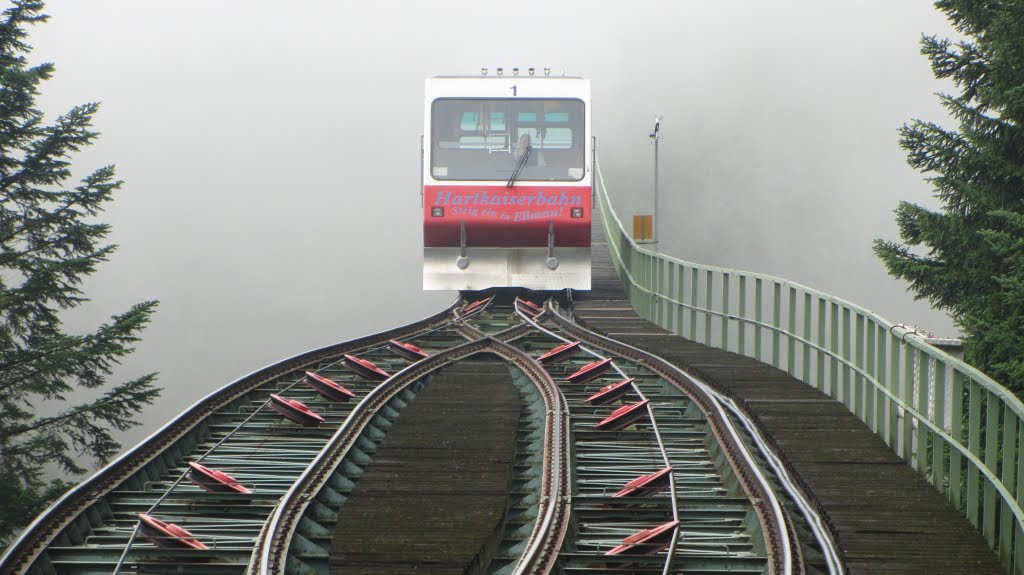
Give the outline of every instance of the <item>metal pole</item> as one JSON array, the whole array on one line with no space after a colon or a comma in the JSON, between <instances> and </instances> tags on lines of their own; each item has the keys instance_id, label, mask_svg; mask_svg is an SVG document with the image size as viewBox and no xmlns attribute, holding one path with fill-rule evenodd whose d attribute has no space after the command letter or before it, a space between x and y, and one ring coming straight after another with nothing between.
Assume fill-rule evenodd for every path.
<instances>
[{"instance_id":1,"label":"metal pole","mask_svg":"<svg viewBox=\"0 0 1024 575\"><path fill-rule=\"evenodd\" d=\"M662 119L661 115L656 115L654 121L654 127L649 136L654 140L654 201L652 231L652 239L656 244L658 241L658 232L660 227L658 195L659 187L659 143L661 135L660 130L660 123Z\"/></svg>"}]
</instances>

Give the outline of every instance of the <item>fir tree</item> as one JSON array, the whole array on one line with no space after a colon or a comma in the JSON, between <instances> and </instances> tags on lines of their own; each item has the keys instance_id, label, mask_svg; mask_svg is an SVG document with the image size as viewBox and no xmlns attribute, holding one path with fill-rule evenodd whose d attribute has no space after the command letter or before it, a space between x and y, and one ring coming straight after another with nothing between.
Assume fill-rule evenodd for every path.
<instances>
[{"instance_id":1,"label":"fir tree","mask_svg":"<svg viewBox=\"0 0 1024 575\"><path fill-rule=\"evenodd\" d=\"M134 415L159 395L152 374L112 386L106 382L114 366L129 352L157 303L142 302L83 336L63 332L60 312L87 302L80 289L82 280L110 255L115 246L103 244L110 227L94 220L121 185L110 165L97 170L76 185L70 185L70 156L92 143L97 134L90 129L97 104L77 106L48 125L33 104L41 83L51 77L53 65L28 66L27 26L46 21L42 1L14 0L0 18L0 463L0 546L69 485L61 480L44 481L46 468L81 475L89 461L105 462L121 448L111 434L135 425ZM84 389L95 390L94 399L78 403L67 402L65 395Z\"/></svg>"},{"instance_id":2,"label":"fir tree","mask_svg":"<svg viewBox=\"0 0 1024 575\"><path fill-rule=\"evenodd\" d=\"M1024 0L940 0L934 4L947 15L964 40L956 42L927 35L922 41L922 53L929 58L935 77L951 79L959 93L954 95L939 94L942 103L959 126L948 130L934 123L915 120L901 128L901 146L908 151L908 163L929 177L942 206L937 212L903 201L895 212L903 244L876 239L875 250L893 276L907 280L918 298L926 298L936 307L947 310L963 331L966 360L1019 394L1024 392Z\"/></svg>"}]
</instances>

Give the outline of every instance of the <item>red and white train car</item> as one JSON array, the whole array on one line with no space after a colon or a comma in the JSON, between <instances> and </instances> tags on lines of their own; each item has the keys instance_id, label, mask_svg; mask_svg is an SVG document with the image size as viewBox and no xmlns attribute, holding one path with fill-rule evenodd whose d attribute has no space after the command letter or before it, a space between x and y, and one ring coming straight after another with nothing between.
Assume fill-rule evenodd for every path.
<instances>
[{"instance_id":1,"label":"red and white train car","mask_svg":"<svg viewBox=\"0 0 1024 575\"><path fill-rule=\"evenodd\" d=\"M522 287L539 290L590 289L590 246L592 206L593 154L589 79L536 74L533 69L473 77L437 77L426 80L424 155L422 168L424 235L424 290L479 290L492 287Z\"/></svg>"}]
</instances>

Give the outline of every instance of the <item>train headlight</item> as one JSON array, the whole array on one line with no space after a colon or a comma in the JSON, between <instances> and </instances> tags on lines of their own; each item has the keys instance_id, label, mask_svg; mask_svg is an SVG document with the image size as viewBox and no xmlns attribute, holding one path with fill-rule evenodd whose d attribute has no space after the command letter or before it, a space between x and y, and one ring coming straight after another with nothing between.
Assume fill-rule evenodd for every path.
<instances>
[{"instance_id":1,"label":"train headlight","mask_svg":"<svg viewBox=\"0 0 1024 575\"><path fill-rule=\"evenodd\" d=\"M431 211L431 215L434 217L443 217L444 215L444 208L442 207L432 207Z\"/></svg>"},{"instance_id":2,"label":"train headlight","mask_svg":"<svg viewBox=\"0 0 1024 575\"><path fill-rule=\"evenodd\" d=\"M571 208L571 217L574 218L582 218L583 216L583 208L579 207L575 208Z\"/></svg>"}]
</instances>

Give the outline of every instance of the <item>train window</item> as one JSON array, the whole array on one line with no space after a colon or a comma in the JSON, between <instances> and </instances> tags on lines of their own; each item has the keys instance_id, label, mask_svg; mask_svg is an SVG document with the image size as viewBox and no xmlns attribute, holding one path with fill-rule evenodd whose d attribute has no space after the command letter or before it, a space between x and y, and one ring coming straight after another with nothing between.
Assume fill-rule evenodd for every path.
<instances>
[{"instance_id":1,"label":"train window","mask_svg":"<svg viewBox=\"0 0 1024 575\"><path fill-rule=\"evenodd\" d=\"M462 119L460 125L460 130L465 131L469 131L478 130L480 125L478 114L476 112L469 111L462 113Z\"/></svg>"},{"instance_id":2,"label":"train window","mask_svg":"<svg viewBox=\"0 0 1024 575\"><path fill-rule=\"evenodd\" d=\"M465 99L443 98L433 101L431 125L431 174L439 180L474 180L497 181L507 180L518 163L517 148L520 142L529 141L531 154L519 178L524 181L576 181L582 178L585 159L584 103L575 99Z\"/></svg>"},{"instance_id":3,"label":"train window","mask_svg":"<svg viewBox=\"0 0 1024 575\"><path fill-rule=\"evenodd\" d=\"M480 132L484 130L483 125L480 121L481 115L475 111L467 111L462 113L462 118L460 124L460 130L466 132ZM490 129L499 130L504 130L504 114L501 112L491 112L488 125Z\"/></svg>"},{"instance_id":4,"label":"train window","mask_svg":"<svg viewBox=\"0 0 1024 575\"><path fill-rule=\"evenodd\" d=\"M555 127L541 127L527 126L518 128L516 133L517 137L516 142L525 134L529 135L531 144L534 149L541 150L570 150L572 147L572 130L567 128Z\"/></svg>"}]
</instances>

